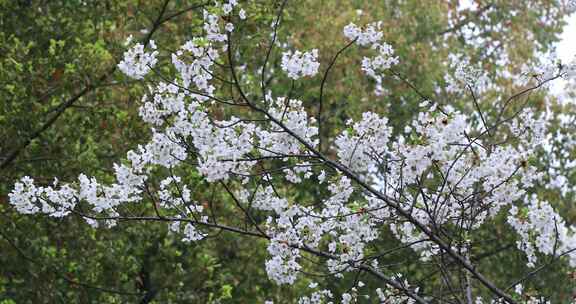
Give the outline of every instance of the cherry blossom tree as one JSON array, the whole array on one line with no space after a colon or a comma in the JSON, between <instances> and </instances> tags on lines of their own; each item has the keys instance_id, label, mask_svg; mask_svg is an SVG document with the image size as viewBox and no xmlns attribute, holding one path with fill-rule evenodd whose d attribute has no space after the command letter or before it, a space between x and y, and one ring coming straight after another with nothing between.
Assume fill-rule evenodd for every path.
<instances>
[{"instance_id":1,"label":"cherry blossom tree","mask_svg":"<svg viewBox=\"0 0 576 304\"><path fill-rule=\"evenodd\" d=\"M379 22L360 25L351 23L342 29L342 45L329 62L319 62L318 49L299 49L278 42L286 0L270 26L270 36L265 53L246 53L240 48L238 30L251 15L235 0L203 7L203 34L192 37L176 50L166 50L152 41L146 45L127 40L127 50L117 67L128 77L148 83L148 93L141 98L139 113L152 135L148 143L136 147L115 165L115 181L107 183L82 173L76 181L39 185L31 177L22 177L9 195L11 204L22 214L46 214L53 217L77 216L95 227L112 227L121 222L163 221L182 242L206 242L219 232L233 233L249 242L258 239L267 240L269 256L264 266L269 279L278 285L291 285L303 277L329 276L335 280L356 276L349 290L340 294L313 282L297 303L354 303L362 301L385 303L425 303L454 302L477 303L537 303L542 295L524 294L522 285L554 261L576 267L576 238L574 228L535 189L542 186L569 192L564 169L576 164L561 153L572 150L575 140L561 141L548 129L552 123L571 124L573 117L548 111L538 112L528 105L528 97L556 79L573 76L576 65L551 63L529 68L521 75L509 76L525 88L494 105L496 115L486 115L477 104L483 93L494 85L480 67L454 55L454 75L446 75L447 90L468 95L474 111L459 110L448 101L435 100L421 93L408 79L394 70L404 59L394 54L393 42L386 40ZM383 95L382 82L391 76L402 81L422 98L417 112L403 130L393 130L386 115L367 111L331 138L322 138L322 104L332 66L353 47L364 54L358 67L373 84L367 89ZM476 264L475 253L484 230L491 225L507 225L515 234L516 250L522 253L529 272L506 285L499 285ZM429 267L441 280L421 282L382 263L389 256L408 249L417 257L408 263ZM191 171L229 197L226 201L199 202L186 180ZM295 87L317 78L322 82L314 104L296 97ZM232 203L242 217L233 220L219 215L214 205ZM273 78L290 83L291 89L282 91L270 85ZM143 204L153 204L152 214L133 211ZM245 63L249 59L261 63L257 70L250 70ZM276 57L282 62L278 71L270 66ZM557 164L547 171L537 164L544 163ZM357 278L366 274L373 283L367 284ZM381 241L392 236L399 245ZM552 257L543 264L542 257Z\"/></svg>"}]
</instances>

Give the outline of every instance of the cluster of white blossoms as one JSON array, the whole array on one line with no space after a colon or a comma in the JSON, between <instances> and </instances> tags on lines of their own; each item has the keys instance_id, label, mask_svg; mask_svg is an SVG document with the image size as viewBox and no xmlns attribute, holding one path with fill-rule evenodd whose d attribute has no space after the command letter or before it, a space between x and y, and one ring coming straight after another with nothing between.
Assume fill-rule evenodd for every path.
<instances>
[{"instance_id":1,"label":"cluster of white blossoms","mask_svg":"<svg viewBox=\"0 0 576 304\"><path fill-rule=\"evenodd\" d=\"M388 121L386 117L380 117L376 114L371 112L364 112L361 121L354 123L351 120L347 122L349 128L338 136L334 141L340 162L357 172L365 170L372 171L376 170L378 160L371 157L370 154L387 155L387 149L392 130L387 124Z\"/></svg>"},{"instance_id":2,"label":"cluster of white blossoms","mask_svg":"<svg viewBox=\"0 0 576 304\"><path fill-rule=\"evenodd\" d=\"M311 295L307 296L304 296L299 299L297 303L300 304L316 304L333 303L333 302L329 300L334 297L331 291L327 290L321 290L317 291L314 291Z\"/></svg>"},{"instance_id":3,"label":"cluster of white blossoms","mask_svg":"<svg viewBox=\"0 0 576 304\"><path fill-rule=\"evenodd\" d=\"M343 304L362 303L363 300L370 300L371 296L367 293L363 294L359 290L367 285L361 281L357 281L356 286L351 287L348 291L340 295L340 301L338 302L333 301L334 298L338 298L329 290L315 290L309 295L300 297L297 303L300 304L326 304L339 303ZM404 295L391 285L387 284L385 289L377 288L375 291L376 297L380 303L401 304L412 304L417 302L413 299ZM408 280L403 279L401 274L395 274L392 279L399 283L406 288L410 290L410 286L407 281ZM313 283L308 286L312 289L317 289L318 283ZM417 292L419 288L415 288L414 291ZM273 302L266 302L266 304L271 303Z\"/></svg>"},{"instance_id":4,"label":"cluster of white blossoms","mask_svg":"<svg viewBox=\"0 0 576 304\"><path fill-rule=\"evenodd\" d=\"M281 65L282 70L286 73L288 77L294 80L304 77L310 77L316 75L318 71L320 65L318 61L318 52L317 48L307 52L301 52L297 50L293 52L291 51L285 51L282 56Z\"/></svg>"},{"instance_id":5,"label":"cluster of white blossoms","mask_svg":"<svg viewBox=\"0 0 576 304\"><path fill-rule=\"evenodd\" d=\"M415 300L399 293L399 291L388 284L387 283L387 287L383 291L380 287L376 289L376 294L381 303L400 304L402 303L411 304L415 303ZM401 285L408 289L412 288L411 287L407 280L403 278L402 274L398 273L392 278L396 281L401 283ZM418 287L414 288L414 292L417 293L419 289Z\"/></svg>"},{"instance_id":6,"label":"cluster of white blossoms","mask_svg":"<svg viewBox=\"0 0 576 304\"><path fill-rule=\"evenodd\" d=\"M463 56L459 56L455 54L449 54L449 65L453 70L453 74L445 74L444 79L447 84L445 88L448 93L462 93L466 92L470 89L474 90L474 94L483 93L490 87L490 81L485 70L470 63L470 59Z\"/></svg>"},{"instance_id":7,"label":"cluster of white blossoms","mask_svg":"<svg viewBox=\"0 0 576 304\"><path fill-rule=\"evenodd\" d=\"M564 68L565 72L565 76L564 77L568 79L572 79L576 78L576 55Z\"/></svg>"},{"instance_id":8,"label":"cluster of white blossoms","mask_svg":"<svg viewBox=\"0 0 576 304\"><path fill-rule=\"evenodd\" d=\"M209 218L204 207L193 200L193 194L181 177L173 175L174 169L192 167L210 183L229 184L236 203L246 212L256 210L266 217L265 224L254 223L255 228L269 241L265 267L269 278L277 284L295 284L301 272L306 254L321 253L327 271L337 278L367 265L378 270L378 258L372 257L367 250L388 227L398 240L427 260L445 251L466 252L469 243L456 241L445 249L430 238L429 227L460 228L471 234L483 224L508 210L508 222L519 235L518 248L525 251L530 267L537 262L536 254L558 254L576 246L574 233L548 203L526 193L544 178L530 162L546 139L547 125L545 117L539 117L528 111L514 119L497 122L506 140L515 144L495 145L486 127L473 123L470 117L449 107L439 109L436 104L422 103L422 109L400 135L395 135L386 117L368 111L332 139L330 151L325 155L316 150L319 142L317 122L299 99L268 94L255 102L240 91L243 101L224 100L217 92L216 77L223 56L221 52L228 52L228 34L235 29L224 22L223 16L237 12L241 20L246 17L236 0L222 3L216 13L204 12L204 35L187 41L170 58L177 74L172 81L165 78L149 88L149 93L143 98L139 113L143 120L150 125L151 141L128 152L126 164L115 165L116 181L107 185L81 174L76 183L36 186L31 178L24 176L9 195L11 204L20 212L27 214L42 213L60 217L77 212L91 223L104 221L97 216L103 214L107 225L114 224L110 219L122 215L122 205L140 202L149 191L157 191L150 196L158 216L170 216L169 229L187 242L203 239L208 225L218 227L218 223ZM358 45L371 48L377 56L363 58L362 69L380 85L383 71L398 63L391 47L384 41L380 23L372 23L362 29L352 23L344 28L344 35ZM307 52L285 52L282 56L282 69L292 79L316 75L319 66L317 50ZM141 80L156 63L156 52L147 54L140 44L127 51L119 67L128 76ZM374 290L378 299L386 303L413 303L406 290L418 293L418 288L410 288L406 280L394 276L404 291L388 284L386 290ZM320 290L300 299L299 303L323 303L335 298L329 290ZM318 180L313 198L298 195L298 184ZM478 80L464 68L457 68L455 78L468 84ZM170 173L155 187L147 187L148 175ZM357 289L341 295L342 303L352 303L359 297ZM75 208L79 203L89 207L90 213L79 213ZM576 254L569 254L570 263L576 267ZM224 107L239 109L233 117ZM254 110L260 119L247 115L248 109ZM280 190L274 185L279 179L283 184Z\"/></svg>"},{"instance_id":9,"label":"cluster of white blossoms","mask_svg":"<svg viewBox=\"0 0 576 304\"><path fill-rule=\"evenodd\" d=\"M547 160L546 183L543 183L547 189L555 189L565 198L574 193L576 188L571 185L568 178L576 167L576 159L571 157L576 150L576 133L573 132L573 126L576 122L576 115L568 113L562 113L556 116L555 124L557 128L555 132L548 132L542 146Z\"/></svg>"},{"instance_id":10,"label":"cluster of white blossoms","mask_svg":"<svg viewBox=\"0 0 576 304\"><path fill-rule=\"evenodd\" d=\"M122 204L141 200L142 187L147 177L137 173L131 168L124 165L115 165L116 183L108 185L100 185L95 178L89 178L83 174L79 175L77 185L65 184L59 184L56 179L52 186L42 187L36 186L30 177L24 177L16 184L14 189L9 195L10 202L20 212L26 214L42 213L55 217L61 217L70 214L80 201L88 203L92 207L92 211L96 213L105 213L111 215L117 215L114 208ZM108 226L114 225L114 221L105 221ZM96 224L88 217L84 218L91 224Z\"/></svg>"},{"instance_id":11,"label":"cluster of white blossoms","mask_svg":"<svg viewBox=\"0 0 576 304\"><path fill-rule=\"evenodd\" d=\"M352 23L344 27L343 33L348 39L353 40L357 44L364 47L369 47L376 52L376 55L372 57L363 57L362 62L362 70L370 77L375 80L376 84L375 91L375 95L381 95L383 91L382 83L383 77L383 72L399 62L398 56L394 56L394 50L390 45L382 40L384 35L381 30L382 22L379 22L368 24L364 30Z\"/></svg>"},{"instance_id":12,"label":"cluster of white blossoms","mask_svg":"<svg viewBox=\"0 0 576 304\"><path fill-rule=\"evenodd\" d=\"M528 267L535 267L537 260L536 252L547 255L556 255L568 253L570 264L572 267L576 267L576 252L569 252L576 243L576 236L573 227L566 227L566 223L546 201L540 201L536 196L526 197L526 201L520 208L513 206L510 208L508 222L516 231L521 238L517 241L518 248L525 252L528 259Z\"/></svg>"},{"instance_id":13,"label":"cluster of white blossoms","mask_svg":"<svg viewBox=\"0 0 576 304\"><path fill-rule=\"evenodd\" d=\"M145 75L149 73L151 69L156 65L158 52L157 47L154 40L149 40L150 48L154 51L150 52L146 52L143 44L137 43L132 47L125 52L124 55L123 60L118 64L118 68L126 75L130 77L138 80L143 79ZM129 44L132 40L130 37L127 43Z\"/></svg>"},{"instance_id":14,"label":"cluster of white blossoms","mask_svg":"<svg viewBox=\"0 0 576 304\"><path fill-rule=\"evenodd\" d=\"M294 99L288 99L284 97L279 97L274 99L270 94L266 98L268 105L268 114L283 124L296 135L312 146L316 146L318 143L317 134L318 136L318 129L315 125L316 121L315 118L309 116L302 105L302 101ZM260 129L257 135L259 144L258 147L262 156L270 156L291 155L303 153L304 154L309 153L296 138L284 130L277 123L270 123Z\"/></svg>"},{"instance_id":15,"label":"cluster of white blossoms","mask_svg":"<svg viewBox=\"0 0 576 304\"><path fill-rule=\"evenodd\" d=\"M571 13L576 12L576 0L568 0L566 4L566 7L567 11Z\"/></svg>"},{"instance_id":16,"label":"cluster of white blossoms","mask_svg":"<svg viewBox=\"0 0 576 304\"><path fill-rule=\"evenodd\" d=\"M65 184L59 191L55 190L51 187L38 187L34 185L34 181L28 176L21 178L20 182L16 183L13 190L9 195L10 201L17 211L23 214L45 213L55 217L60 217L68 215L75 206L74 199L77 194L76 190ZM57 186L56 180L52 186Z\"/></svg>"},{"instance_id":17,"label":"cluster of white blossoms","mask_svg":"<svg viewBox=\"0 0 576 304\"><path fill-rule=\"evenodd\" d=\"M371 46L380 42L383 38L383 33L381 30L382 22L367 24L364 30L360 27L353 23L351 23L344 27L343 32L344 36L350 40L356 40L356 43L361 46Z\"/></svg>"},{"instance_id":18,"label":"cluster of white blossoms","mask_svg":"<svg viewBox=\"0 0 576 304\"><path fill-rule=\"evenodd\" d=\"M188 89L192 83L196 89L206 94L199 94L196 98L202 101L209 99L205 95L212 94L215 88L210 83L212 76L211 72L215 60L219 59L219 54L214 45L207 43L207 39L198 37L186 42L176 53L172 54L172 63L179 73L181 86ZM207 14L208 19L212 16ZM217 40L221 37L216 35Z\"/></svg>"}]
</instances>

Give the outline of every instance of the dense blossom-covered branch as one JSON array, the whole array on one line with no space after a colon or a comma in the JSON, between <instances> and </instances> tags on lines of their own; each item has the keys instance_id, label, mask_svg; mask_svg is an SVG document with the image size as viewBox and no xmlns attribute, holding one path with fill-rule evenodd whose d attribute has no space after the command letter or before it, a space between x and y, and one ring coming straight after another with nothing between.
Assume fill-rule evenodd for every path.
<instances>
[{"instance_id":1,"label":"dense blossom-covered branch","mask_svg":"<svg viewBox=\"0 0 576 304\"><path fill-rule=\"evenodd\" d=\"M115 165L115 182L104 183L82 173L76 182L62 183L57 180L50 186L36 185L31 177L23 177L10 194L10 203L20 212L26 214L44 213L54 217L78 215L94 226L114 226L117 221L150 220L167 222L170 231L187 243L209 238L211 230L216 229L268 240L266 269L269 279L277 284L294 284L307 271L306 254L320 258L327 274L339 279L354 271L367 272L384 284L368 292L382 303L427 303L436 297L435 291L410 285L411 278L387 271L379 262L399 249L372 250L385 237L391 236L401 243L401 250L409 248L424 262L437 262L448 286L452 287L447 273L453 265L466 272L466 298L472 299L472 287L488 291L499 301L514 303L515 299L483 274L471 257L474 239L484 226L497 222L502 215L516 234L517 249L525 253L528 267L535 267L540 255L564 256L572 267L576 266L575 231L552 206L535 193L535 187L547 181L537 161L553 143L548 133L550 117L538 114L524 105L511 114L506 110L513 101L574 69L559 67L536 81L535 85L505 100L495 119L489 119L480 109L477 96L492 85L481 69L474 67L465 59L453 57L455 74L445 76L449 92L470 92L476 107L472 113L428 100L417 105L419 111L401 130L395 130L385 115L366 111L357 121L351 120L332 138L324 139L332 145L321 149L318 119L310 115L316 107L308 108L309 102L275 90L266 91L264 77L273 46L266 53L259 87L254 91L234 39L248 13L234 0L207 7L203 13L203 34L187 41L168 58L175 75L166 75L154 68L162 63L156 45L151 41L148 48L141 44L131 45L119 67L128 77L150 81L148 92L142 99L138 115L150 126L151 141L128 152L125 161ZM342 31L349 42L344 49L354 46L367 54L358 68L376 85L376 95L384 94L383 85L388 68L401 64L391 45L385 42L380 22L361 27L351 24ZM226 192L232 204L247 221L243 229L235 220L219 224L217 215L204 203L197 201L187 182L190 172L198 173L205 182ZM290 81L308 81L316 76L320 66L318 49L308 51L284 50L280 56L280 69ZM321 303L337 298L343 303L352 303L359 298L363 283L338 296L312 283L311 294L302 297L298 303ZM150 199L154 205L154 215L136 217L125 213L125 206L142 204ZM554 171L552 187L564 187L561 173ZM327 75L338 56L339 51L326 70L320 88L321 101ZM273 25L272 46L275 42L280 20L278 15ZM312 188L315 195L297 195ZM478 297L476 303L486 300Z\"/></svg>"}]
</instances>

